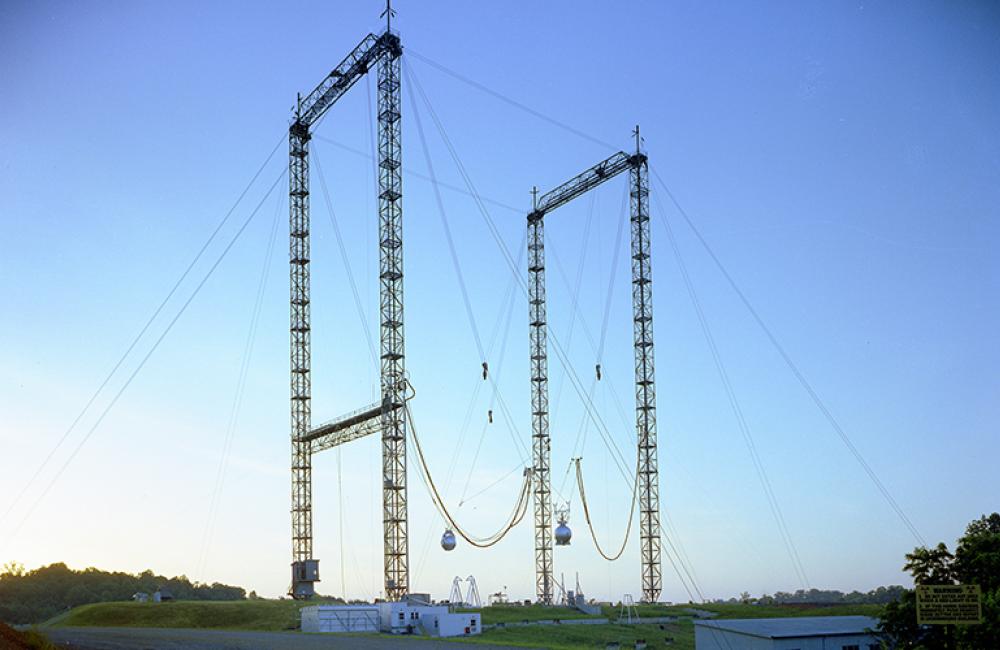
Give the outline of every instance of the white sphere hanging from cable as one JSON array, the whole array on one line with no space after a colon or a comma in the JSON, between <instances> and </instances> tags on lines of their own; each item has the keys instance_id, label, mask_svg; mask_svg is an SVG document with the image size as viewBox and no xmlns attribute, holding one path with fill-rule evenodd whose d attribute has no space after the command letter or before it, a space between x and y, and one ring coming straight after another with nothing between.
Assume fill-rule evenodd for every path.
<instances>
[{"instance_id":1,"label":"white sphere hanging from cable","mask_svg":"<svg viewBox=\"0 0 1000 650\"><path fill-rule=\"evenodd\" d=\"M568 503L562 508L557 508L556 512L558 525L555 530L555 541L556 545L563 546L569 545L572 537L572 531L568 525L569 511L569 505Z\"/></svg>"}]
</instances>

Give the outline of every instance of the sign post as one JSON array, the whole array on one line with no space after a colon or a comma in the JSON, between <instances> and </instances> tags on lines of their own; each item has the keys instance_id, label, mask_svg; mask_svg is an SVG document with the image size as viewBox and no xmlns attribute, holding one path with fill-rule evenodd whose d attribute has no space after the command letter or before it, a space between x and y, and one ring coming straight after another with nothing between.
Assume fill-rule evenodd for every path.
<instances>
[{"instance_id":1,"label":"sign post","mask_svg":"<svg viewBox=\"0 0 1000 650\"><path fill-rule=\"evenodd\" d=\"M964 625L977 624L982 622L981 603L981 593L979 585L916 585L917 607L917 624L922 625L928 624L937 625L949 624Z\"/></svg>"}]
</instances>

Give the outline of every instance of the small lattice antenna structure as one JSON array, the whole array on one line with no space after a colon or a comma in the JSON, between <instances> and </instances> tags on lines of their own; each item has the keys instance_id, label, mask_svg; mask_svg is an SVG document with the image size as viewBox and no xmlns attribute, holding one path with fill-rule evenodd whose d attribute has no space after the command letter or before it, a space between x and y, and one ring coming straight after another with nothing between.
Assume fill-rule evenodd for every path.
<instances>
[{"instance_id":1,"label":"small lattice antenna structure","mask_svg":"<svg viewBox=\"0 0 1000 650\"><path fill-rule=\"evenodd\" d=\"M396 12L392 8L391 4L391 0L386 0L386 8L379 17L385 17L387 22L387 27L386 31L389 32L391 31L391 18L396 16Z\"/></svg>"},{"instance_id":2,"label":"small lattice antenna structure","mask_svg":"<svg viewBox=\"0 0 1000 650\"><path fill-rule=\"evenodd\" d=\"M453 580L449 597L449 602L453 605L464 606L464 599L462 595L461 587L462 579L457 575Z\"/></svg>"},{"instance_id":3,"label":"small lattice antenna structure","mask_svg":"<svg viewBox=\"0 0 1000 650\"><path fill-rule=\"evenodd\" d=\"M468 587L466 595L466 606L474 608L482 608L482 603L477 584L474 576L470 575L467 579Z\"/></svg>"},{"instance_id":4,"label":"small lattice antenna structure","mask_svg":"<svg viewBox=\"0 0 1000 650\"><path fill-rule=\"evenodd\" d=\"M622 604L618 622L626 624L638 624L640 620L633 598L631 594L625 594L622 600Z\"/></svg>"}]
</instances>

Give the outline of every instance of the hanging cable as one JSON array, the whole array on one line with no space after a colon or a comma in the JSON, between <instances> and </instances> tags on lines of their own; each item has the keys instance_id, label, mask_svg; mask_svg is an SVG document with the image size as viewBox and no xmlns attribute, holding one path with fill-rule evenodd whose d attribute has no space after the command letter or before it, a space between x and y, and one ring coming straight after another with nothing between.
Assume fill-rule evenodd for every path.
<instances>
[{"instance_id":1,"label":"hanging cable","mask_svg":"<svg viewBox=\"0 0 1000 650\"><path fill-rule=\"evenodd\" d=\"M211 544L219 505L225 480L226 472L243 400L260 317L263 305L263 300L274 251L279 221L279 212L283 202L279 199L275 205L275 209L251 314L251 320L244 346L235 392L225 432L223 448L211 496L209 500L209 513L202 539L201 549L195 575L202 575Z\"/></svg>"},{"instance_id":2,"label":"hanging cable","mask_svg":"<svg viewBox=\"0 0 1000 650\"><path fill-rule=\"evenodd\" d=\"M419 438L412 412L407 401L405 405L408 420L410 424L409 431L413 440L419 462L420 474L428 490L434 504L440 515L446 520L453 530L463 537L468 543L479 548L487 548L494 545L504 538L525 516L530 501L532 474L530 470L526 470L521 489L511 514L506 523L496 532L486 537L475 537L464 530L456 521L448 510L437 488L429 471Z\"/></svg>"},{"instance_id":3,"label":"hanging cable","mask_svg":"<svg viewBox=\"0 0 1000 650\"><path fill-rule=\"evenodd\" d=\"M433 181L429 176L403 166L403 175L429 182L435 183L441 188L470 197L476 196L468 190L440 180ZM376 157L343 143L320 134L313 134L313 139L326 143L359 157L373 161L377 161ZM497 199L484 196L480 196L482 201L516 214L523 215L525 210L510 205Z\"/></svg>"},{"instance_id":4,"label":"hanging cable","mask_svg":"<svg viewBox=\"0 0 1000 650\"><path fill-rule=\"evenodd\" d=\"M596 355L598 365L603 361L603 357L609 321L612 296L618 268L618 263L622 246L624 226L627 220L625 213L629 194L628 185L624 186L613 253L613 257L605 301L599 344Z\"/></svg>"},{"instance_id":5,"label":"hanging cable","mask_svg":"<svg viewBox=\"0 0 1000 650\"><path fill-rule=\"evenodd\" d=\"M598 195L597 192L591 192L587 216L584 226L581 247L582 251L578 262L573 287L571 293L571 301L570 318L567 330L566 344L568 348L572 345L572 340L579 310L579 296L588 250L588 246L596 201ZM552 411L553 415L558 412L564 383L560 383L557 388L555 396L552 402ZM552 249L554 255L556 250Z\"/></svg>"},{"instance_id":6,"label":"hanging cable","mask_svg":"<svg viewBox=\"0 0 1000 650\"><path fill-rule=\"evenodd\" d=\"M441 222L451 258L453 268L460 290L467 317L483 367L483 379L486 380L488 373L487 359L472 309L471 303L452 235L433 164L427 145L419 110L413 95L412 85L409 78L409 68L403 67L403 74L407 81L406 86L410 100L427 170L432 180L433 190Z\"/></svg>"},{"instance_id":7,"label":"hanging cable","mask_svg":"<svg viewBox=\"0 0 1000 650\"><path fill-rule=\"evenodd\" d=\"M598 139L529 107L497 91L493 90L454 71L422 55L408 47L407 53L446 74L466 84L521 110L583 139L611 150L618 150L616 146Z\"/></svg>"},{"instance_id":8,"label":"hanging cable","mask_svg":"<svg viewBox=\"0 0 1000 650\"><path fill-rule=\"evenodd\" d=\"M274 181L263 197L237 231L173 318L132 372L108 404L37 498L19 523L10 533L7 542L14 538L89 439L99 426L174 326L226 256L256 215L263 204L270 196L276 186L285 176L288 170L284 170Z\"/></svg>"},{"instance_id":9,"label":"hanging cable","mask_svg":"<svg viewBox=\"0 0 1000 650\"><path fill-rule=\"evenodd\" d=\"M312 156L315 161L318 176L327 210L328 217L332 226L352 293L356 309L368 346L371 359L374 365L378 367L379 359L365 312L347 251L325 179L320 160L317 147L313 147Z\"/></svg>"},{"instance_id":10,"label":"hanging cable","mask_svg":"<svg viewBox=\"0 0 1000 650\"><path fill-rule=\"evenodd\" d=\"M806 392L881 494L918 543L922 546L926 546L925 540L854 444L846 432L810 383L760 316L706 240L655 169L651 169L652 173L685 221L733 290Z\"/></svg>"},{"instance_id":11,"label":"hanging cable","mask_svg":"<svg viewBox=\"0 0 1000 650\"><path fill-rule=\"evenodd\" d=\"M1 524L21 500L50 462L58 450L65 442L111 380L198 262L237 208L286 138L284 132L275 145L241 192L234 203L216 226L194 257L145 323L74 419L29 479L23 486L0 518Z\"/></svg>"},{"instance_id":12,"label":"hanging cable","mask_svg":"<svg viewBox=\"0 0 1000 650\"><path fill-rule=\"evenodd\" d=\"M796 572L804 587L808 588L809 582L797 550L786 523L779 503L775 494L765 467L757 450L753 435L739 402L704 312L670 224L664 217L663 222L683 280L714 362L716 369L750 456L751 460L779 532Z\"/></svg>"},{"instance_id":13,"label":"hanging cable","mask_svg":"<svg viewBox=\"0 0 1000 650\"><path fill-rule=\"evenodd\" d=\"M459 502L459 508L465 501L465 495L467 494L473 473L476 467L489 425L493 423L493 410L499 394L498 388L494 382L494 391L490 401L488 413L488 421L484 423L473 459L471 463ZM502 308L510 306L506 310L505 324L503 328L503 337L499 352L495 378L500 377L504 362L506 351L511 318L513 313L514 295L514 287L512 282L506 292ZM522 463L526 458L522 457Z\"/></svg>"},{"instance_id":14,"label":"hanging cable","mask_svg":"<svg viewBox=\"0 0 1000 650\"><path fill-rule=\"evenodd\" d=\"M409 77L426 107L462 178L473 197L484 222L513 274L517 279L523 294L527 297L528 291L526 281L520 274L512 256L476 189L467 171L415 74L411 71ZM610 435L600 415L589 401L556 333L550 330L548 336L558 361L566 372L571 384L602 437L622 475L630 483L629 471L621 459L621 453L611 441Z\"/></svg>"},{"instance_id":15,"label":"hanging cable","mask_svg":"<svg viewBox=\"0 0 1000 650\"><path fill-rule=\"evenodd\" d=\"M636 502L636 498L638 489L638 467L632 489L631 504L629 510L629 515L625 533L621 546L614 555L608 555L602 548L599 542L591 520L588 503L586 497L581 466L581 458L575 458L576 472L576 479L579 493L583 507L586 522L595 546L599 553L605 560L614 561L620 558L626 548L632 525Z\"/></svg>"}]
</instances>

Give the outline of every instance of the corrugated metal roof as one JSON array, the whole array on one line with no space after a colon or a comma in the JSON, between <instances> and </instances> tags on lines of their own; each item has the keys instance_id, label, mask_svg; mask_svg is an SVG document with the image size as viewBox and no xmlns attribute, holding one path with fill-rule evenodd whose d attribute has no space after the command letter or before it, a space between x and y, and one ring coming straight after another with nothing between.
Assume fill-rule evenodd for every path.
<instances>
[{"instance_id":1,"label":"corrugated metal roof","mask_svg":"<svg viewBox=\"0 0 1000 650\"><path fill-rule=\"evenodd\" d=\"M819 617L766 618L756 619L702 620L693 622L697 626L710 627L715 629L724 630L769 639L861 634L870 629L875 629L879 619L865 616L828 616Z\"/></svg>"}]
</instances>

